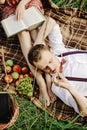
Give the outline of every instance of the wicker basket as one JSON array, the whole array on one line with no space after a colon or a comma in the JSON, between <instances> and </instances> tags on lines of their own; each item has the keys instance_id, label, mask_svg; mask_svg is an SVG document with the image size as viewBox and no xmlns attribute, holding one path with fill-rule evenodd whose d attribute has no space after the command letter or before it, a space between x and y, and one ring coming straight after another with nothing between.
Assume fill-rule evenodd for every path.
<instances>
[{"instance_id":1,"label":"wicker basket","mask_svg":"<svg viewBox=\"0 0 87 130\"><path fill-rule=\"evenodd\" d=\"M12 126L15 122L16 121L19 114L19 109L17 101L15 98L11 97L11 98L13 105L13 115L11 120L7 123L0 124L0 130L3 130L8 128Z\"/></svg>"}]
</instances>

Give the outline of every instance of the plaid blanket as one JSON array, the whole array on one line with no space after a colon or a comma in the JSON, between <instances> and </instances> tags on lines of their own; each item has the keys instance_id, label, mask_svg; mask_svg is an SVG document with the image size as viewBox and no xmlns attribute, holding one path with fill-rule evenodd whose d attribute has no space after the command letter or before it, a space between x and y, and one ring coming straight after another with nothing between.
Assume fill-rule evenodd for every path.
<instances>
[{"instance_id":1,"label":"plaid blanket","mask_svg":"<svg viewBox=\"0 0 87 130\"><path fill-rule=\"evenodd\" d=\"M46 3L45 10L45 14L52 17L57 21L60 26L62 33L64 42L66 46L70 47L79 48L77 49L87 50L87 13L82 11L78 9L66 8L61 8L53 7L49 5L49 7ZM27 64L25 60L21 51L20 45L17 36L12 37L7 39L3 29L1 25L0 26L0 56L2 56L2 45L4 49L5 59L10 58L11 58L16 62L14 63L20 64L27 65ZM65 121L67 120L71 120L76 117L77 117L77 113L74 112L73 108L71 108L63 103L58 97L57 100L53 103L52 104L48 109L47 107L47 112L51 115L56 117L59 120ZM38 89L35 89L34 93L34 97L31 98L31 101L40 108L43 109L44 109L38 99L38 96L37 96L39 92ZM87 118L83 118L79 116L76 122L87 122Z\"/></svg>"}]
</instances>

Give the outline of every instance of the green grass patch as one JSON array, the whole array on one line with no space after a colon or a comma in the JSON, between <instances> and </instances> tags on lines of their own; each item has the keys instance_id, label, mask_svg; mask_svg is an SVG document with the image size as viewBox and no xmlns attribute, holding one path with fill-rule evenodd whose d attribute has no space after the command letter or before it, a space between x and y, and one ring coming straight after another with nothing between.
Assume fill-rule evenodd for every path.
<instances>
[{"instance_id":1,"label":"green grass patch","mask_svg":"<svg viewBox=\"0 0 87 130\"><path fill-rule=\"evenodd\" d=\"M79 117L77 117L73 120L72 121L68 121L64 122L56 120L55 117L50 116L45 110L43 111L39 109L28 99L17 96L14 97L17 99L17 100L19 104L20 109L20 113L16 122L13 126L8 129L9 130L87 130L87 125L75 124L74 125L75 120Z\"/></svg>"},{"instance_id":2,"label":"green grass patch","mask_svg":"<svg viewBox=\"0 0 87 130\"><path fill-rule=\"evenodd\" d=\"M82 0L53 0L51 1L57 5L57 6L62 7L67 7L76 8L80 8L81 2L82 4L82 9L85 11L87 11L87 0L84 0L82 3Z\"/></svg>"}]
</instances>

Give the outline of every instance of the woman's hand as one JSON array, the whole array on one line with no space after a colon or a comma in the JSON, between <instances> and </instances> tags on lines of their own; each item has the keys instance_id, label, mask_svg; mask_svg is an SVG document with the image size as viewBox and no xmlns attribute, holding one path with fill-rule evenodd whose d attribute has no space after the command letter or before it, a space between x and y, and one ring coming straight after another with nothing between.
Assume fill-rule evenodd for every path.
<instances>
[{"instance_id":1,"label":"woman's hand","mask_svg":"<svg viewBox=\"0 0 87 130\"><path fill-rule=\"evenodd\" d=\"M17 7L15 13L17 21L18 20L24 19L23 18L24 13L25 9L25 6L23 2L24 1L20 1L20 2Z\"/></svg>"},{"instance_id":2,"label":"woman's hand","mask_svg":"<svg viewBox=\"0 0 87 130\"><path fill-rule=\"evenodd\" d=\"M5 0L0 0L0 4L4 4L5 2Z\"/></svg>"},{"instance_id":3,"label":"woman's hand","mask_svg":"<svg viewBox=\"0 0 87 130\"><path fill-rule=\"evenodd\" d=\"M73 86L71 86L71 85L65 77L64 77L60 72L58 76L54 75L53 78L53 80L54 84L60 87L68 89Z\"/></svg>"}]
</instances>

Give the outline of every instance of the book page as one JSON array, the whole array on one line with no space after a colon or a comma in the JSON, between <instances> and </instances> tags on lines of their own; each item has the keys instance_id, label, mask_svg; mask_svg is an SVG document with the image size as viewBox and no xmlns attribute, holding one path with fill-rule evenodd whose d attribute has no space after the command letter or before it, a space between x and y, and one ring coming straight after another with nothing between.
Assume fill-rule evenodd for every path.
<instances>
[{"instance_id":1,"label":"book page","mask_svg":"<svg viewBox=\"0 0 87 130\"><path fill-rule=\"evenodd\" d=\"M29 30L31 30L39 26L42 22L46 20L44 16L40 11L38 11L40 10L35 7L30 7L32 8L27 9L25 12L23 20Z\"/></svg>"},{"instance_id":2,"label":"book page","mask_svg":"<svg viewBox=\"0 0 87 130\"><path fill-rule=\"evenodd\" d=\"M9 17L8 18L1 21L1 22L8 37L13 35L21 31L22 30L26 29L26 27L22 20L18 21L16 19L14 15L13 15Z\"/></svg>"}]
</instances>

